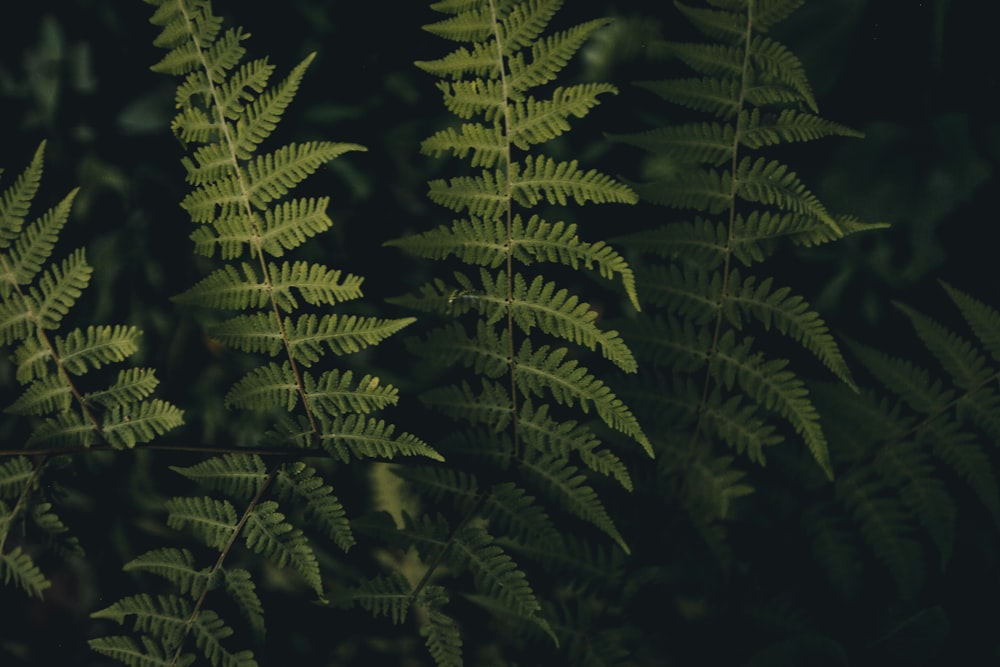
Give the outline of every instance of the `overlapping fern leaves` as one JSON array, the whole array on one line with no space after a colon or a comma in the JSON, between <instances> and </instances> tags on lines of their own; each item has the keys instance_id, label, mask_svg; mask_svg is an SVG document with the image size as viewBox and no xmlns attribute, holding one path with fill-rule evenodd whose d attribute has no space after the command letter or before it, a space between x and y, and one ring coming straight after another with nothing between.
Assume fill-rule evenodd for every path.
<instances>
[{"instance_id":1,"label":"overlapping fern leaves","mask_svg":"<svg viewBox=\"0 0 1000 667\"><path fill-rule=\"evenodd\" d=\"M427 259L455 261L459 268L396 301L447 320L412 343L412 349L441 368L465 369L422 396L429 406L471 427L442 441L451 461L468 461L472 472L440 467L408 468L400 471L418 490L451 503L460 518L406 519L404 543L416 544L429 568L420 589L438 566L473 574L477 601L486 609L531 623L554 638L559 636L514 559L530 553L547 552L550 565L569 547L549 516L549 505L574 515L600 529L626 550L626 542L592 485L591 476L607 477L631 489L630 475L621 458L606 446L601 429L617 430L649 451L649 440L631 411L589 367L604 360L628 373L636 370L636 360L617 332L603 327L594 308L561 282L567 270L619 280L634 305L639 306L632 271L621 255L602 240L584 241L576 224L543 219L543 207L590 203L635 203L632 189L606 175L538 153L538 146L567 132L573 117L582 117L615 87L601 83L559 85L560 72L582 44L608 21L599 19L547 34L550 21L562 4L560 0L444 0L431 6L449 17L424 27L431 33L462 44L443 58L416 64L436 77L447 108L462 122L441 130L422 142L422 153L466 159L473 169L466 175L430 181L428 198L459 215L451 224L391 243ZM428 644L440 664L460 664L460 649L449 626L433 620L426 624Z\"/></svg>"},{"instance_id":2,"label":"overlapping fern leaves","mask_svg":"<svg viewBox=\"0 0 1000 667\"><path fill-rule=\"evenodd\" d=\"M362 146L324 141L287 144L267 153L262 149L293 99L312 56L305 58L282 82L270 82L274 67L264 59L244 60L246 32L239 28L225 30L208 0L146 0L156 8L151 21L162 29L154 44L169 51L153 70L179 77L173 132L190 151L183 161L191 190L180 205L198 226L191 235L196 252L210 257L218 254L226 263L176 299L180 303L227 313L207 333L223 345L268 358L235 383L225 397L227 407L274 415L270 444L315 456L323 452L337 461L410 455L441 457L415 436L398 432L376 414L399 399L397 390L369 374L358 378L351 370L321 369L328 356L348 354L376 344L410 324L413 319L384 319L332 312L335 307L361 296L362 278L316 263L286 259L286 255L332 226L326 211L328 198L296 198L291 195L296 186L326 162ZM125 570L155 574L169 582L167 593L129 596L96 613L95 617L131 625L139 640L124 635L92 639L93 649L131 665L189 665L199 652L213 665L231 667L257 664L245 640L232 647L234 628L214 610L212 591L225 590L258 641L264 636L264 612L250 571L230 564L236 546L295 572L319 600L325 597L317 553L317 540L326 540L346 551L355 541L344 508L317 468L300 461L271 464L258 454L231 452L174 470L200 486L206 494L173 498L166 502L167 526L189 532L198 542L218 553L213 562L199 566L193 551L178 547L155 548L127 564Z\"/></svg>"},{"instance_id":3,"label":"overlapping fern leaves","mask_svg":"<svg viewBox=\"0 0 1000 667\"><path fill-rule=\"evenodd\" d=\"M860 395L848 395L832 386L820 386L818 395L828 414L851 414L851 420L829 420L828 429L838 455L834 459L839 473L833 496L809 509L807 525L817 556L838 593L849 599L860 594L867 579L856 566L864 543L891 575L901 598L914 599L927 578L929 554L942 570L948 566L958 535L960 498L967 495L978 499L981 510L965 505L969 517L978 515L1000 529L1000 490L998 486L996 449L1000 442L1000 313L958 289L945 284L945 290L973 335L971 339L910 307L897 304L935 363L932 367L854 342L850 349L881 390L865 389ZM971 493L958 493L963 486Z\"/></svg>"},{"instance_id":4,"label":"overlapping fern leaves","mask_svg":"<svg viewBox=\"0 0 1000 667\"><path fill-rule=\"evenodd\" d=\"M81 553L79 544L57 516L40 480L45 469L62 452L70 453L95 446L123 449L146 443L183 423L180 409L152 396L158 382L152 369L131 367L109 372L137 351L141 330L131 325L94 325L62 331L64 320L89 284L92 270L81 247L59 261L51 257L69 215L76 191L71 192L49 211L29 222L30 207L40 187L45 144L39 146L29 166L0 197L0 345L12 350L11 359L16 367L15 377L21 386L18 397L3 410L31 428L12 431L23 439L25 453L0 462L0 579L40 598L50 582L36 565L33 556L20 545L9 547L12 528L19 522L30 523L46 541L65 553Z\"/></svg>"},{"instance_id":5,"label":"overlapping fern leaves","mask_svg":"<svg viewBox=\"0 0 1000 667\"><path fill-rule=\"evenodd\" d=\"M773 146L834 136L857 136L856 132L816 115L816 103L800 62L785 46L768 36L768 30L802 4L802 0L709 0L706 5L674 4L707 39L706 43L664 43L659 50L689 67L697 76L640 84L655 95L694 114L693 121L616 138L649 151L659 176L634 187L645 201L693 213L621 240L643 260L635 260L637 283L644 297L644 315L620 327L648 372L631 400L653 418L666 476L679 479L687 503L710 522L726 514L731 499L750 492L736 454L763 465L768 449L784 441L806 447L826 477L833 476L827 439L803 378L773 349L793 344L810 353L841 381L853 387L853 379L826 324L803 298L768 274L765 264L782 238L806 246L828 242L870 227L852 217L830 213L789 166L766 155ZM775 344L775 333L786 339Z\"/></svg>"}]
</instances>

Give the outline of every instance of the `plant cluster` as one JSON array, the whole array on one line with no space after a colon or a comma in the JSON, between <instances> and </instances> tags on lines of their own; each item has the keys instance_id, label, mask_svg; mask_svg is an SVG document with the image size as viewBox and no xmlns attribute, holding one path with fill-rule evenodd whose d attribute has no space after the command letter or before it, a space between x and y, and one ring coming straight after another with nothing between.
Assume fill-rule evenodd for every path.
<instances>
[{"instance_id":1,"label":"plant cluster","mask_svg":"<svg viewBox=\"0 0 1000 667\"><path fill-rule=\"evenodd\" d=\"M599 152L622 151L636 176L613 176L593 166L596 152L576 151L569 137L601 104L618 102L620 86L574 74L581 50L611 34L651 37L651 28L600 17L579 22L561 0L437 0L426 32L452 45L444 56L414 63L447 112L418 149L437 174L426 185L434 222L384 244L417 267L417 279L371 263L370 273L399 287L385 304L364 297L365 277L329 264L322 245L334 227L331 196L314 194L315 174L367 151L357 143L279 138L315 52L280 77L268 58L248 58L248 33L214 13L212 0L147 0L162 57L151 69L176 83L170 129L182 149L181 215L194 225L186 259L204 274L170 300L197 323L228 384L217 399L236 427L202 429L215 440L193 446L191 424L209 420L210 406L180 407L160 396L156 369L128 363L141 350L139 325L91 323L79 310L94 273L83 249L57 254L77 190L33 218L47 144L0 194L0 344L6 352L0 478L0 593L47 600L61 565L113 552L123 573L88 611L90 657L137 667L256 667L281 655L302 665L398 660L452 667L468 664L646 665L714 660L747 664L849 664L860 631L822 615L859 608L874 589L892 612L866 650L891 664L920 664L904 642L920 630L931 660L949 633L946 612L928 596L985 520L994 547L1000 515L994 448L1000 440L1000 313L952 285L943 287L971 336L898 302L935 367L836 335L774 258L787 247L809 249L886 227L829 210L797 172L791 145L862 133L822 117L803 64L775 34L804 0L710 0L672 5L698 33L691 41L650 41L643 50L688 72L639 84L652 119L665 101L678 119L628 134L606 130ZM122 496L134 504L105 547L75 510L109 474L123 475ZM291 598L326 629L307 649L273 636ZM766 591L774 581L805 583L802 597L776 599ZM710 645L725 621L726 646ZM0 642L3 665L17 653Z\"/></svg>"}]
</instances>

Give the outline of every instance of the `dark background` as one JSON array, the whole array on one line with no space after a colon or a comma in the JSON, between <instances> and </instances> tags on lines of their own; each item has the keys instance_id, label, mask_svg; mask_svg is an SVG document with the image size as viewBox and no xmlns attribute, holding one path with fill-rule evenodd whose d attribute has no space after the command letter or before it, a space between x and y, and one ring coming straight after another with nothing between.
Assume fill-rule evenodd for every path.
<instances>
[{"instance_id":1,"label":"dark background","mask_svg":"<svg viewBox=\"0 0 1000 667\"><path fill-rule=\"evenodd\" d=\"M780 29L778 37L803 59L823 116L866 132L866 140L834 139L788 148L787 158L830 210L893 224L892 228L810 251L784 250L771 271L805 295L837 331L900 354L920 350L890 302L900 299L946 321L955 317L936 281L944 280L994 305L998 304L993 202L1000 145L994 100L998 91L991 25L980 3L951 0L812 0ZM175 81L148 69L162 54L150 44L157 30L147 22L152 8L137 0L66 0L22 4L0 21L0 162L5 186L26 165L39 141L47 140L46 168L36 214L77 185L82 189L60 247L86 246L95 284L78 310L87 321L136 323L146 331L141 363L157 367L165 397L183 406L216 404L225 375L200 337L194 316L180 312L167 300L206 274L210 260L191 261L188 221L177 203L186 192L180 160L183 150L169 132ZM282 3L217 2L215 10L253 34L246 44L252 58L267 54L280 76L313 50L318 55L279 134L282 140L328 139L361 143L370 149L341 159L303 186L331 196L335 227L321 247L328 263L366 276L367 299L377 303L414 285L424 268L381 243L449 219L425 199L426 181L449 167L419 155L419 142L447 121L431 77L413 66L413 60L441 57L450 45L418 29L437 17L422 2L358 3L288 0ZM615 81L622 91L586 120L566 150L602 161L603 169L634 177L640 172L640 155L604 141L602 132L630 132L673 120L669 111L629 81L663 77L663 64L645 59L643 45L658 35L680 40L694 35L667 2L569 2L567 22L606 14L620 18L619 27L587 46L573 76ZM86 615L123 592L96 588L105 565L100 548L92 549L89 565L57 571L51 599L25 607L13 588L0 588L0 664L98 664L96 657L79 648L90 631ZM202 422L188 426L185 435L194 444L231 436L209 408ZM643 205L602 222L610 229L664 216L663 211ZM283 628L280 616L271 613L277 636L328 632L322 627ZM84 508L80 514L113 536L115 528ZM405 387L406 379L383 359L389 377ZM117 555L107 545L107 569L118 569Z\"/></svg>"}]
</instances>

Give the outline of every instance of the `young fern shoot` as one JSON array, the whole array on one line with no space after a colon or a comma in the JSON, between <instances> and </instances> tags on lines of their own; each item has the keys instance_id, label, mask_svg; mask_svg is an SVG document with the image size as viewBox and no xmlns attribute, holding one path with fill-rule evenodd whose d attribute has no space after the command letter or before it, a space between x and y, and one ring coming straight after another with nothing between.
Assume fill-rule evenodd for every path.
<instances>
[{"instance_id":1,"label":"young fern shoot","mask_svg":"<svg viewBox=\"0 0 1000 667\"><path fill-rule=\"evenodd\" d=\"M428 198L459 216L450 224L389 243L426 259L455 262L459 268L394 301L447 320L410 344L412 350L444 367L464 368L451 383L425 392L425 404L472 427L438 443L452 461L469 461L469 471L442 467L412 467L399 471L410 483L438 498L451 498L460 517L455 525L440 516L431 522L411 520L402 532L417 545L427 542L423 532L431 530L437 545L426 552L426 562L460 572L473 570L477 598L486 609L500 609L558 637L526 579L509 554L538 550L554 555L568 547L546 512L551 504L595 526L626 551L626 543L591 483L590 476L608 477L630 490L632 481L623 460L606 446L600 429L620 431L651 455L651 443L632 412L588 366L592 361L609 363L628 373L636 371L636 360L617 332L601 326L594 308L560 281L570 271L620 281L635 309L640 308L633 275L624 257L603 241L584 241L576 223L546 220L542 212L576 203L634 203L637 197L629 187L576 161L559 161L540 152L538 146L567 132L571 119L583 117L616 88L604 83L561 84L561 70L588 38L609 22L601 18L548 34L549 22L562 5L561 0L443 0L431 8L448 16L424 29L462 45L440 59L416 63L435 77L445 105L461 124L438 131L421 144L423 154L467 159L473 173L430 181ZM428 643L439 664L458 664L460 644L452 640L453 651L440 654L438 631L450 625L434 621L435 608L427 625ZM596 414L596 426L579 418ZM467 555L494 553L492 560Z\"/></svg>"},{"instance_id":2,"label":"young fern shoot","mask_svg":"<svg viewBox=\"0 0 1000 667\"><path fill-rule=\"evenodd\" d=\"M125 598L94 614L121 624L132 618L140 643L127 636L92 639L93 649L131 665L186 664L197 659L195 649L214 666L250 667L256 663L252 649L229 646L235 631L213 608L212 591L224 589L252 631L235 635L264 639L264 611L250 571L230 564L232 551L239 541L264 560L294 571L319 600L326 599L317 553L324 540L346 552L355 542L345 509L317 468L300 459L325 455L335 461L413 455L441 459L433 449L375 416L398 401L397 389L368 374L356 379L352 370L322 369L330 354L346 355L376 344L414 322L337 313L342 303L362 297L362 278L320 264L285 257L331 227L327 197L294 197L295 187L324 164L362 146L325 141L286 144L265 153L264 148L296 94L312 55L308 56L279 83L270 82L275 68L265 59L244 60L246 33L240 28L224 29L209 0L146 0L156 8L150 21L162 29L154 44L169 51L152 69L179 78L172 131L190 152L182 160L191 189L180 205L198 226L191 235L197 254L220 257L224 264L175 299L179 303L227 313L206 332L224 346L266 358L235 383L224 398L227 407L274 415L268 443L289 453L274 464L258 454L232 451L189 466L171 468L210 493L172 498L166 502L167 526L188 532L205 547L218 552L213 564L198 568L192 550L173 547L154 549L126 564L125 569L163 576L173 589L159 596L143 594Z\"/></svg>"}]
</instances>

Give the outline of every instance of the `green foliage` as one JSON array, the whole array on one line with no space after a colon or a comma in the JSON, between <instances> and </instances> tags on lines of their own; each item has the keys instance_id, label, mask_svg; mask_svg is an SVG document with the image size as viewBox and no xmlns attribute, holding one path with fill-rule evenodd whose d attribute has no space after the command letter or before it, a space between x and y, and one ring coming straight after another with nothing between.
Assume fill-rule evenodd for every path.
<instances>
[{"instance_id":1,"label":"green foliage","mask_svg":"<svg viewBox=\"0 0 1000 667\"><path fill-rule=\"evenodd\" d=\"M180 204L198 227L191 235L197 253L228 261L177 298L178 303L228 313L207 327L207 334L225 347L280 360L260 362L232 386L225 398L226 407L275 415L269 443L301 452L337 451L335 443L378 436L378 442L348 448L354 456L421 455L440 460L440 455L412 435L396 436L385 422L359 418L397 403L399 391L368 373L356 382L351 370L329 369L316 376L307 370L326 361L327 354L345 355L376 345L414 321L328 313L329 309L361 296L362 278L306 260L274 261L331 227L326 197L291 198L296 187L322 165L361 145L327 142L289 143L269 152L261 152L296 94L312 55L304 59L280 84L269 83L274 69L264 58L244 62L243 29L225 29L208 1L149 0L156 7L151 22L162 29L154 44L169 51L152 70L182 78L175 96L177 113L170 127L190 153L182 160L191 189ZM209 593L221 586L259 639L264 633L263 608L250 572L227 565L238 540L265 561L294 572L319 600L324 600L324 586L313 532L347 551L355 541L342 504L316 468L301 461L267 463L257 454L229 453L173 470L217 495L176 496L165 501L167 527L186 532L219 555L211 566L198 568L189 550L155 549L127 563L126 569L163 575L179 594L130 596L93 615L122 624L131 616L142 645L119 636L92 640L93 649L129 664L153 664L168 656L171 664L195 660L194 648L215 667L256 665L252 650L227 648L235 632L210 605Z\"/></svg>"},{"instance_id":2,"label":"green foliage","mask_svg":"<svg viewBox=\"0 0 1000 667\"><path fill-rule=\"evenodd\" d=\"M882 226L833 212L835 200L871 213L865 187L845 186L814 140L861 134L818 115L818 90L829 90L830 42L850 36L817 20L875 6L780 0L691 0L606 19L586 20L587 6L552 0L439 0L425 35L452 45L444 57L416 63L426 77L383 69L415 36L420 7L338 9L311 2L229 8L254 18L279 59L298 63L282 78L270 60L246 57L247 31L229 27L206 0L149 0L164 57L152 68L175 82L172 113L159 83L125 59L105 75L89 54L135 52L147 41L126 8L67 2L45 18L39 49L26 49L23 78L0 61L0 96L35 96L43 114L24 113L15 142L43 116L49 140L0 196L0 375L4 409L0 430L0 664L119 662L127 665L554 664L986 664L1000 655L982 608L995 592L1000 501L997 468L1000 313L947 284L948 311L906 296L895 312L917 335L834 337L847 318L828 325L823 295L841 294L869 234L840 239ZM48 178L73 166L80 187L37 218L28 215L41 181L43 150ZM84 9L117 35L74 45L53 33ZM179 139L186 184L150 134L108 139L141 126ZM869 147L870 179L882 188L906 169ZM936 177L906 205L964 198ZM102 107L59 100L97 77ZM351 194L321 197L314 178L330 170ZM425 224L418 180L450 222ZM98 146L139 169L88 163ZM174 224L175 201L194 226L187 244ZM372 147L323 140L332 125ZM637 126L651 130L589 139L587 132ZM382 263L369 251L398 234L385 253L407 252ZM55 252L83 234L94 240L86 251ZM874 111L873 97L860 97L846 113ZM957 157L943 170L959 180L968 163ZM169 311L147 295L176 293ZM627 89L613 85L648 73L651 80ZM831 279L817 266L832 259L841 271ZM988 291L989 271L967 282ZM387 303L365 295L410 292ZM74 84L59 86L63 69L73 69ZM307 68L326 85L305 87ZM636 183L608 175L641 171ZM658 42L661 29L685 41Z\"/></svg>"},{"instance_id":3,"label":"green foliage","mask_svg":"<svg viewBox=\"0 0 1000 667\"><path fill-rule=\"evenodd\" d=\"M694 70L696 77L645 82L639 85L668 102L713 117L613 138L648 151L659 175L634 187L647 202L694 213L620 239L634 254L635 279L646 306L640 316L621 324L623 338L633 345L644 375L629 393L660 436L653 441L663 463L659 474L682 480L674 487L698 524L726 518L731 500L753 491L739 468L739 458L718 453L720 446L763 466L768 450L787 440L805 445L824 474L832 480L834 473L827 438L805 381L787 357L774 355L774 349L797 343L852 389L854 381L826 324L804 299L779 283L762 268L784 238L809 247L872 227L847 216L832 215L789 166L766 155L774 146L832 136L860 136L854 131L816 116L816 103L798 58L766 33L801 1L711 3L712 9L675 4L708 42L660 44L658 51ZM785 336L786 342L771 343L772 332Z\"/></svg>"},{"instance_id":4,"label":"green foliage","mask_svg":"<svg viewBox=\"0 0 1000 667\"><path fill-rule=\"evenodd\" d=\"M183 423L181 410L167 402L151 397L158 383L151 368L123 368L111 382L98 370L122 362L137 351L138 328L119 325L74 328L61 335L63 321L89 284L92 271L81 248L59 262L51 257L71 210L75 190L41 216L29 222L30 209L40 187L45 146L39 145L29 166L0 197L0 343L9 349L16 366L15 377L22 386L18 398L4 408L6 413L21 417L33 427L27 435L19 434L35 456L17 456L0 464L0 577L38 598L52 584L36 563L35 556L18 546L8 547L12 529L18 521L30 521L45 539L65 541L56 548L66 553L80 553L80 547L48 502L39 482L50 462L60 455L96 445L121 449L150 441Z\"/></svg>"},{"instance_id":5,"label":"green foliage","mask_svg":"<svg viewBox=\"0 0 1000 667\"><path fill-rule=\"evenodd\" d=\"M843 474L836 480L835 495L840 510L848 515L858 530L842 537L856 550L865 543L893 578L901 598L914 599L923 587L929 568L923 542L932 546L938 570L949 567L959 530L958 512L961 495L949 479L960 480L982 508L985 520L1000 528L1000 493L994 449L1000 439L996 382L1000 376L996 326L1000 321L998 311L946 284L945 289L973 336L971 340L910 307L897 303L898 310L909 320L919 340L937 364L933 369L853 341L851 349L882 391L869 390L852 402L828 386L823 389L832 413L846 403L852 410L852 425L833 430ZM845 594L858 594L862 585L859 572L842 584ZM828 563L830 575L843 581L844 563ZM838 507L826 505L823 512L836 517ZM813 548L823 548L818 535Z\"/></svg>"},{"instance_id":6,"label":"green foliage","mask_svg":"<svg viewBox=\"0 0 1000 667\"><path fill-rule=\"evenodd\" d=\"M635 203L632 189L606 175L536 152L539 146L569 131L571 118L583 118L614 86L601 83L561 84L562 69L590 36L608 23L599 19L550 33L548 26L562 4L559 0L512 2L488 0L465 3L438 2L432 8L449 16L424 28L431 33L464 44L438 60L417 62L418 67L440 78L437 86L449 111L466 123L435 132L420 147L429 156L451 156L471 161L472 174L431 180L427 194L432 201L460 214L451 224L389 243L422 257L480 267L472 272L454 270L448 279L435 279L397 302L447 319L410 345L415 354L467 370L462 379L425 392L424 403L472 427L443 441L450 460L486 455L489 467L472 473L443 469L404 469L399 473L420 492L455 503L457 524L441 516L430 525L414 519L402 530L409 535L432 528L434 548L421 547L423 535L415 543L431 573L442 566L454 573L472 572L473 600L493 614L529 622L558 641L528 580L511 555L544 536L552 550L565 547L545 508L549 504L598 528L627 551L626 542L593 486L592 475L615 477L628 489L628 471L593 425L572 418L575 411L595 414L606 427L621 432L652 454L648 438L633 413L591 369L592 352L628 373L637 369L634 357L617 332L600 325L597 310L559 277L576 273L620 280L634 306L640 306L632 272L624 258L607 243L582 241L577 224L543 219L543 205L563 207L570 203ZM443 648L454 644L435 637L445 621L436 610L427 621L428 645L438 664L453 664L455 655ZM511 479L483 484L498 465Z\"/></svg>"}]
</instances>

